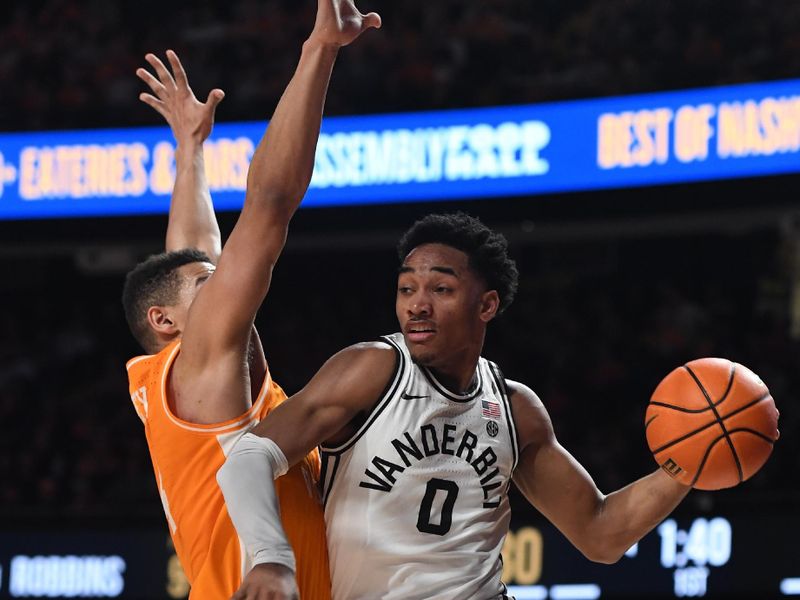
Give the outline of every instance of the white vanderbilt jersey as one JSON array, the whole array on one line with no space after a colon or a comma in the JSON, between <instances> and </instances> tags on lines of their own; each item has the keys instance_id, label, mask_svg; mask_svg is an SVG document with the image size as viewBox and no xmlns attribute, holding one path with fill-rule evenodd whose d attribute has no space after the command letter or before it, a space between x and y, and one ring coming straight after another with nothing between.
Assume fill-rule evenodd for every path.
<instances>
[{"instance_id":1,"label":"white vanderbilt jersey","mask_svg":"<svg viewBox=\"0 0 800 600\"><path fill-rule=\"evenodd\" d=\"M337 447L322 447L322 480L334 600L382 599L387 600L490 600L507 598L501 578L502 568L501 551L511 516L507 493L518 456L518 444L505 383L497 366L480 357L474 391L461 397L446 390L427 369L413 363L401 333L382 338L398 351L397 369L386 391L355 435Z\"/></svg>"}]
</instances>

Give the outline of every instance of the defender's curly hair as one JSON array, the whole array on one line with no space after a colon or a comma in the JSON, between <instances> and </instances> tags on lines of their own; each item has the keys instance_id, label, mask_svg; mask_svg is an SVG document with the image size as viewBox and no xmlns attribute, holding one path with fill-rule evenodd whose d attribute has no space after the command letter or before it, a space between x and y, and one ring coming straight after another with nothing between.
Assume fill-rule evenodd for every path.
<instances>
[{"instance_id":1,"label":"defender's curly hair","mask_svg":"<svg viewBox=\"0 0 800 600\"><path fill-rule=\"evenodd\" d=\"M153 306L168 306L176 303L180 287L180 280L176 270L182 266L196 262L211 262L210 258L202 251L192 248L181 249L150 256L127 273L122 295L122 301L126 319L132 333L141 346L148 352L155 351L156 341L153 333L147 323L147 310Z\"/></svg>"},{"instance_id":2,"label":"defender's curly hair","mask_svg":"<svg viewBox=\"0 0 800 600\"><path fill-rule=\"evenodd\" d=\"M497 290L500 300L498 314L502 313L512 302L517 291L519 274L515 262L507 255L508 245L506 238L501 234L493 231L476 218L461 212L443 214L430 214L414 223L400 239L397 249L401 263L415 247L429 243L437 243L447 245L463 252L468 256L470 268L483 278L489 289Z\"/></svg>"}]
</instances>

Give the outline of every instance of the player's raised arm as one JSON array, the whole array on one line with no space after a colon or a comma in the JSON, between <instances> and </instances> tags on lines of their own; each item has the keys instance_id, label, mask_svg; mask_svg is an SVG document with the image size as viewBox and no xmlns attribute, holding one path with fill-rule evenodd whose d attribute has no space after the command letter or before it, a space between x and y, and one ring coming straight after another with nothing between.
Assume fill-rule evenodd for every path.
<instances>
[{"instance_id":1,"label":"player's raised arm","mask_svg":"<svg viewBox=\"0 0 800 600\"><path fill-rule=\"evenodd\" d=\"M529 501L546 517L590 560L605 563L615 563L628 549L669 515L687 494L691 488L677 483L661 469L619 490L607 495L602 494L588 473L556 440L550 419L542 403L530 389L518 383L509 382L516 423L519 429L520 447L520 459L513 478L516 485Z\"/></svg>"},{"instance_id":2,"label":"player's raised arm","mask_svg":"<svg viewBox=\"0 0 800 600\"><path fill-rule=\"evenodd\" d=\"M204 252L216 264L221 251L221 238L206 179L203 144L212 131L216 106L224 97L224 92L219 89L211 90L205 103L198 101L190 86L183 66L174 51L168 50L166 54L172 70L172 74L159 58L150 53L144 56L155 72L156 77L143 67L136 70L137 76L148 85L153 94L141 93L139 98L163 116L171 128L176 144L176 176L170 206L168 226L166 236L166 251L187 248L196 248Z\"/></svg>"},{"instance_id":3,"label":"player's raised arm","mask_svg":"<svg viewBox=\"0 0 800 600\"><path fill-rule=\"evenodd\" d=\"M181 358L196 371L215 361L218 356L245 343L255 315L269 288L272 270L284 245L289 221L304 196L312 175L315 151L329 79L339 47L352 43L364 30L381 25L377 14L362 15L350 0L319 0L317 20L311 34L303 46L298 66L277 107L267 130L255 152L249 169L244 207L238 221L225 245L215 273L199 293L190 311L184 336L184 350L192 354Z\"/></svg>"}]
</instances>

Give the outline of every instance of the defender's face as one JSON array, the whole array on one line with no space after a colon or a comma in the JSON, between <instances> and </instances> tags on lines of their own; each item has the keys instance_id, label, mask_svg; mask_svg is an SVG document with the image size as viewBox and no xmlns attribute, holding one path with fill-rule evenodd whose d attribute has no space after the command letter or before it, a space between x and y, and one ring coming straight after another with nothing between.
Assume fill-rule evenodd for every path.
<instances>
[{"instance_id":1,"label":"defender's face","mask_svg":"<svg viewBox=\"0 0 800 600\"><path fill-rule=\"evenodd\" d=\"M180 331L183 331L190 307L202 286L215 271L215 265L205 262L197 262L184 265L178 269L179 276L181 280L181 285L177 301L173 307L176 323Z\"/></svg>"},{"instance_id":2,"label":"defender's face","mask_svg":"<svg viewBox=\"0 0 800 600\"><path fill-rule=\"evenodd\" d=\"M406 343L415 362L428 367L442 367L458 360L459 356L468 355L482 345L486 320L481 318L486 290L485 284L469 267L467 254L444 244L424 244L411 251L405 259L399 273L396 301L396 312Z\"/></svg>"}]
</instances>

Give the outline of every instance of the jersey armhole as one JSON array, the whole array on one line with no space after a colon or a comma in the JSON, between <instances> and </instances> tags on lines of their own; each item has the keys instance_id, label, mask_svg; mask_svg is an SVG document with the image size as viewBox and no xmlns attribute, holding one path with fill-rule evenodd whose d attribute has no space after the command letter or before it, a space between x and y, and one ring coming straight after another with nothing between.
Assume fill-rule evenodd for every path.
<instances>
[{"instance_id":1,"label":"jersey armhole","mask_svg":"<svg viewBox=\"0 0 800 600\"><path fill-rule=\"evenodd\" d=\"M386 408L395 396L398 389L407 371L407 358L399 346L388 336L383 336L378 341L387 345L395 350L395 365L393 373L379 398L373 405L364 422L350 438L335 446L328 446L320 443L320 450L326 454L333 455L342 454L354 445Z\"/></svg>"},{"instance_id":2,"label":"jersey armhole","mask_svg":"<svg viewBox=\"0 0 800 600\"><path fill-rule=\"evenodd\" d=\"M508 427L510 439L512 447L513 457L512 476L519 459L519 443L514 420L510 392L505 377L497 364L491 361L487 361L493 378L497 386L498 391L505 408L505 415Z\"/></svg>"},{"instance_id":3,"label":"jersey armhole","mask_svg":"<svg viewBox=\"0 0 800 600\"><path fill-rule=\"evenodd\" d=\"M181 344L179 341L170 352L163 366L159 379L161 395L161 410L171 424L178 429L195 434L216 436L223 433L230 433L251 427L257 421L263 406L272 390L272 381L270 371L266 370L265 377L258 395L252 403L251 407L239 415L230 419L216 423L202 424L188 421L177 416L169 404L168 391L168 379L181 348Z\"/></svg>"}]
</instances>

